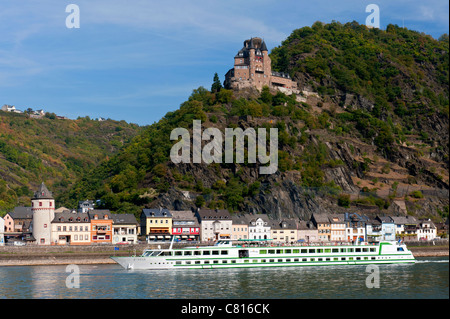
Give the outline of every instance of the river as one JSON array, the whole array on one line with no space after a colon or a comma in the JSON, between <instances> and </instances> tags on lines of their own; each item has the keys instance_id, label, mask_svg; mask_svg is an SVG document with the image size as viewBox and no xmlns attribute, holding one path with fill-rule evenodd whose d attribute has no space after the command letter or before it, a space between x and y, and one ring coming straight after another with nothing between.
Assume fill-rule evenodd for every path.
<instances>
[{"instance_id":1,"label":"river","mask_svg":"<svg viewBox=\"0 0 450 319\"><path fill-rule=\"evenodd\" d=\"M376 272L363 266L329 266L286 268L272 268L199 270L150 271L125 270L117 265L95 265L63 266L22 266L0 267L0 299L103 299L107 298L120 299L202 299L206 298L229 299L314 299L322 298L349 299L399 298L404 299L449 299L449 257L418 257L416 264L406 265L379 265Z\"/></svg>"}]
</instances>

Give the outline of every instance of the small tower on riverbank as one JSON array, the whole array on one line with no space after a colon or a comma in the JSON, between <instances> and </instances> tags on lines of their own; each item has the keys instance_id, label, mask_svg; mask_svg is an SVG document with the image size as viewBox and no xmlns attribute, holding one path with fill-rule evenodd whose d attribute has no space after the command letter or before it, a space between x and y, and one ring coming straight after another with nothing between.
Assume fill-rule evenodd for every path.
<instances>
[{"instance_id":1,"label":"small tower on riverbank","mask_svg":"<svg viewBox=\"0 0 450 319\"><path fill-rule=\"evenodd\" d=\"M54 218L55 202L51 192L47 188L43 182L34 194L34 196L31 201L32 203L32 233L37 245L49 245L52 243L51 232L51 223Z\"/></svg>"}]
</instances>

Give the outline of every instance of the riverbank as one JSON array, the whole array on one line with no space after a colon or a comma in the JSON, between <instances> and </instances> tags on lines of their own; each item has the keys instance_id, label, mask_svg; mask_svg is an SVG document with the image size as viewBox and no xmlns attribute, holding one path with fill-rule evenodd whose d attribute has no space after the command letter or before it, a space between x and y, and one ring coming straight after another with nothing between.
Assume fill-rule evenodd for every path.
<instances>
[{"instance_id":1,"label":"riverbank","mask_svg":"<svg viewBox=\"0 0 450 319\"><path fill-rule=\"evenodd\" d=\"M416 257L434 257L449 256L449 247L447 246L426 246L422 247L418 246L420 247L409 247L415 258Z\"/></svg>"},{"instance_id":2,"label":"riverbank","mask_svg":"<svg viewBox=\"0 0 450 319\"><path fill-rule=\"evenodd\" d=\"M116 263L109 257L114 256L120 256L141 255L144 249L153 248L146 244L130 245L120 247L114 246L51 246L47 247L37 246L32 246L18 247L10 246L0 247L0 266L18 266L41 265L62 265L75 264L79 265L86 264L112 264ZM413 246L409 247L415 257L434 257L449 256L449 246Z\"/></svg>"}]
</instances>

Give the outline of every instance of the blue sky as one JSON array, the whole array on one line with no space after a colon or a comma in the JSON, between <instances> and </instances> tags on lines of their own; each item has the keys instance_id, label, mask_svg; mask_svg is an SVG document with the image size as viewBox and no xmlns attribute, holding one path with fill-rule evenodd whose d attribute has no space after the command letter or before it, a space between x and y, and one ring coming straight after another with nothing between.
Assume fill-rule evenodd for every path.
<instances>
[{"instance_id":1,"label":"blue sky","mask_svg":"<svg viewBox=\"0 0 450 319\"><path fill-rule=\"evenodd\" d=\"M227 70L232 67L233 58L245 39L256 36L263 37L270 49L279 45L294 29L312 25L316 20L328 23L334 20L344 23L355 20L363 25L369 13L365 12L366 6L373 3L379 5L381 30L391 23L431 35L436 38L449 31L449 4L447 0L413 1L346 0L342 1L260 0L256 1L174 0L157 1L149 0L52 0L0 0L0 105L11 104L22 110L27 108L40 109L73 118L80 116L103 117L146 125L157 121L169 111L175 110L191 93L193 89L203 86L209 89L215 72L219 74L222 81ZM80 29L66 28L66 6L73 3L80 7Z\"/></svg>"}]
</instances>

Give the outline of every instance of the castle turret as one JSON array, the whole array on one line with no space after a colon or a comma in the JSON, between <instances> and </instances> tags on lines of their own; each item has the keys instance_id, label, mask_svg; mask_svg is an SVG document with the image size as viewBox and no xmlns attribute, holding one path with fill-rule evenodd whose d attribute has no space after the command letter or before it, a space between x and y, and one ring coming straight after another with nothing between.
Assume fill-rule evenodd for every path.
<instances>
[{"instance_id":1,"label":"castle turret","mask_svg":"<svg viewBox=\"0 0 450 319\"><path fill-rule=\"evenodd\" d=\"M32 203L32 212L33 216L32 223L32 233L38 245L49 245L52 243L51 232L51 223L54 218L55 202L51 192L47 188L43 182L34 194L34 196L31 201Z\"/></svg>"}]
</instances>

